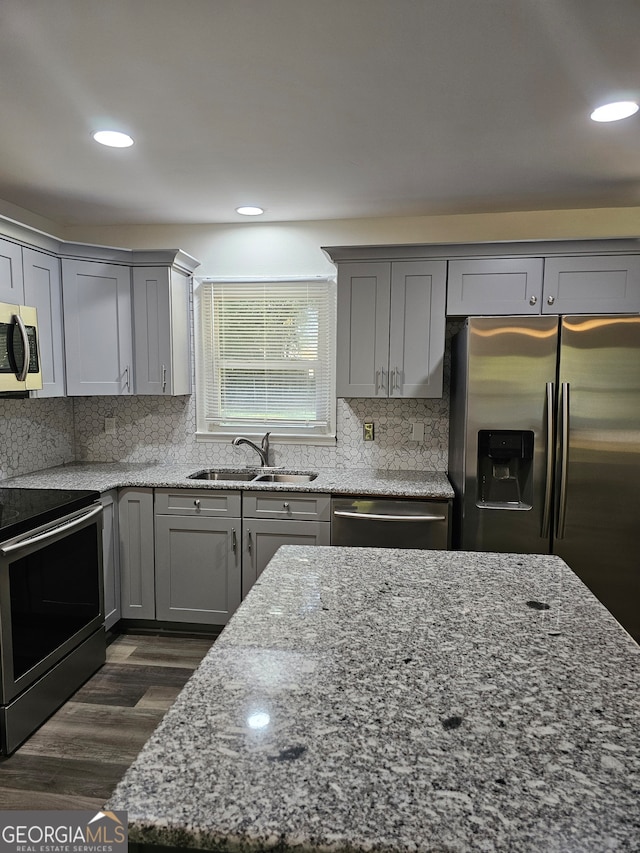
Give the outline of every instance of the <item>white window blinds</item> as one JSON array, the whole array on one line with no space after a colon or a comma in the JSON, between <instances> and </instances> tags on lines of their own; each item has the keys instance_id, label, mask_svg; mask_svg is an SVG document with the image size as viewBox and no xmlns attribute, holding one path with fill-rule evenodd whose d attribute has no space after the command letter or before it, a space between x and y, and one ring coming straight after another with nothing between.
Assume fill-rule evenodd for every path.
<instances>
[{"instance_id":1,"label":"white window blinds","mask_svg":"<svg viewBox=\"0 0 640 853\"><path fill-rule=\"evenodd\" d=\"M200 397L201 427L210 432L226 432L254 427L260 431L270 429L276 433L334 435L334 365L335 283L322 281L201 282L199 289L200 331L201 347L198 386Z\"/></svg>"}]
</instances>

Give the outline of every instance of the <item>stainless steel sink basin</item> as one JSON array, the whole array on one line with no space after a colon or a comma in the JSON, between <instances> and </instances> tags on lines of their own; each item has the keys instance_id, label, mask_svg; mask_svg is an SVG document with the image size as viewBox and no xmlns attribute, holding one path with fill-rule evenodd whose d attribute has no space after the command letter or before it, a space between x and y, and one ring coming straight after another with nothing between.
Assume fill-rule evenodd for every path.
<instances>
[{"instance_id":1,"label":"stainless steel sink basin","mask_svg":"<svg viewBox=\"0 0 640 853\"><path fill-rule=\"evenodd\" d=\"M188 475L187 479L193 479L215 481L241 481L246 482L254 480L256 476L256 471L251 471L247 472L243 471L233 471L213 469L205 469Z\"/></svg>"},{"instance_id":2,"label":"stainless steel sink basin","mask_svg":"<svg viewBox=\"0 0 640 853\"><path fill-rule=\"evenodd\" d=\"M310 473L282 472L278 473L265 471L258 469L239 471L231 469L203 469L187 476L188 479L213 481L270 483L288 483L292 484L309 482L317 478L318 473Z\"/></svg>"},{"instance_id":3,"label":"stainless steel sink basin","mask_svg":"<svg viewBox=\"0 0 640 853\"><path fill-rule=\"evenodd\" d=\"M254 478L254 482L290 483L291 484L309 482L314 480L318 475L315 473L302 473L298 474L290 473L281 473L279 474L259 474Z\"/></svg>"}]
</instances>

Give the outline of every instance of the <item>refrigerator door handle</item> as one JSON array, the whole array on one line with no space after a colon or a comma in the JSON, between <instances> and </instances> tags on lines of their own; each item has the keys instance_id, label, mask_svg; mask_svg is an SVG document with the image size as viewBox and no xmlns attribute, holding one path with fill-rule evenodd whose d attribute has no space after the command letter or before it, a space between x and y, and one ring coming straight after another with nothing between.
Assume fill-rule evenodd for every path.
<instances>
[{"instance_id":1,"label":"refrigerator door handle","mask_svg":"<svg viewBox=\"0 0 640 853\"><path fill-rule=\"evenodd\" d=\"M561 540L564 536L566 519L567 497L567 491L569 436L569 412L570 408L569 403L569 383L567 382L561 384L561 439L560 450L561 454L560 473L560 484L558 514L556 537Z\"/></svg>"},{"instance_id":2,"label":"refrigerator door handle","mask_svg":"<svg viewBox=\"0 0 640 853\"><path fill-rule=\"evenodd\" d=\"M546 445L545 449L546 459L546 470L545 487L542 520L541 537L548 538L550 530L550 525L552 505L552 491L554 471L554 456L553 452L554 444L554 383L548 382L546 385Z\"/></svg>"}]
</instances>

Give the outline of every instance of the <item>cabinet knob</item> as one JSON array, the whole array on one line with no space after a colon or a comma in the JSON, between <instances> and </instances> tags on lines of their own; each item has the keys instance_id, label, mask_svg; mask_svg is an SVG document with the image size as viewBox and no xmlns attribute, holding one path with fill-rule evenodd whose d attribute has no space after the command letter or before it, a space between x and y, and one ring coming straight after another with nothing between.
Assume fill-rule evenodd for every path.
<instances>
[{"instance_id":1,"label":"cabinet knob","mask_svg":"<svg viewBox=\"0 0 640 853\"><path fill-rule=\"evenodd\" d=\"M199 511L201 507L201 503L200 499L195 499L194 501L194 505L198 511Z\"/></svg>"},{"instance_id":2,"label":"cabinet knob","mask_svg":"<svg viewBox=\"0 0 640 853\"><path fill-rule=\"evenodd\" d=\"M536 295L532 295L529 300L529 304L533 306L537 304L538 299Z\"/></svg>"},{"instance_id":3,"label":"cabinet knob","mask_svg":"<svg viewBox=\"0 0 640 853\"><path fill-rule=\"evenodd\" d=\"M555 301L555 297L553 296L549 296L547 299L548 306L549 305L553 305Z\"/></svg>"},{"instance_id":4,"label":"cabinet knob","mask_svg":"<svg viewBox=\"0 0 640 853\"><path fill-rule=\"evenodd\" d=\"M289 510L290 506L289 502L283 502L283 508L287 510Z\"/></svg>"}]
</instances>

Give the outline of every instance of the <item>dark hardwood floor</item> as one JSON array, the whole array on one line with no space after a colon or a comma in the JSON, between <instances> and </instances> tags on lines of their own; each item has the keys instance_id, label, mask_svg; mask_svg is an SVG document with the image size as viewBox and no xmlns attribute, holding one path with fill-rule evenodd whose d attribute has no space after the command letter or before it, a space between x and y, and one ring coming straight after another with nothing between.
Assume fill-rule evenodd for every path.
<instances>
[{"instance_id":1,"label":"dark hardwood floor","mask_svg":"<svg viewBox=\"0 0 640 853\"><path fill-rule=\"evenodd\" d=\"M216 638L202 638L124 634L115 638L107 649L107 662L85 685L11 756L0 760L0 809L96 809L101 807Z\"/></svg>"}]
</instances>

